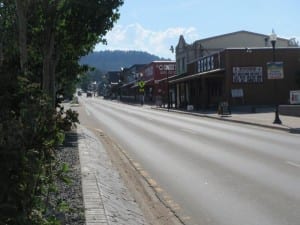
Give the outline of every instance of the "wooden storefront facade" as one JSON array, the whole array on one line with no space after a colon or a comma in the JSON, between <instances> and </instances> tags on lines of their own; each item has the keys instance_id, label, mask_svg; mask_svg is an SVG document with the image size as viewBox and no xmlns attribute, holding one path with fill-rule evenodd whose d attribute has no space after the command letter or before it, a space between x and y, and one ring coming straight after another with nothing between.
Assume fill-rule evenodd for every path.
<instances>
[{"instance_id":1,"label":"wooden storefront facade","mask_svg":"<svg viewBox=\"0 0 300 225\"><path fill-rule=\"evenodd\" d=\"M225 101L232 105L262 105L289 104L289 91L299 89L296 83L296 77L300 71L300 48L277 48L275 52L269 47L264 48L227 48L215 53L206 56L187 64L187 68L185 73L175 76L169 81L170 89L176 93L175 104L176 108L184 108L191 104L195 109L206 108L215 108L220 102ZM278 67L276 72L281 73L279 79L272 79L271 75L270 67L273 63L274 54Z\"/></svg>"}]
</instances>

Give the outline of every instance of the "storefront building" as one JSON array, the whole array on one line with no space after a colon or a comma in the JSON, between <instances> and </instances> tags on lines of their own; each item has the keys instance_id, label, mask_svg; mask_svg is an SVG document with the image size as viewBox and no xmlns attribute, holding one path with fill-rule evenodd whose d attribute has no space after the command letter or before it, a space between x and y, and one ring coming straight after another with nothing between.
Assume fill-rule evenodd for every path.
<instances>
[{"instance_id":1,"label":"storefront building","mask_svg":"<svg viewBox=\"0 0 300 225\"><path fill-rule=\"evenodd\" d=\"M122 84L120 87L120 100L124 101L125 102L134 102L138 101L139 93L137 85L137 83L143 73L144 68L147 64L135 64L128 68L122 68L121 71L121 78Z\"/></svg>"},{"instance_id":2,"label":"storefront building","mask_svg":"<svg viewBox=\"0 0 300 225\"><path fill-rule=\"evenodd\" d=\"M180 108L184 108L189 105L196 109L201 108L216 108L219 103L225 101L232 105L262 105L287 104L289 100L289 94L291 90L297 89L296 78L300 70L300 49L294 41L278 38L278 45L274 52L268 41L268 36L259 34L242 31L226 35L222 35L217 37L198 41L191 45L187 45L181 36L176 51L177 75L169 81L171 88L176 94L176 107ZM207 41L211 42L210 47L205 52L204 47ZM216 46L213 48L213 40L215 40ZM248 46L262 45L255 47ZM242 44L247 47L241 47ZM223 47L221 44L223 40Z\"/></svg>"},{"instance_id":3,"label":"storefront building","mask_svg":"<svg viewBox=\"0 0 300 225\"><path fill-rule=\"evenodd\" d=\"M140 64L134 65L129 68L125 68L121 71L122 83L120 91L121 95L120 99L123 101L132 102L139 102L143 96L143 101L150 104L161 102L161 103L165 102L168 97L168 83L167 81L169 77L173 77L176 73L176 65L175 61L154 61L148 64Z\"/></svg>"},{"instance_id":4,"label":"storefront building","mask_svg":"<svg viewBox=\"0 0 300 225\"><path fill-rule=\"evenodd\" d=\"M172 77L176 74L176 65L175 61L153 61L144 68L143 77L144 82L145 80L145 98L146 102L153 103L160 105L162 103L166 103L168 98L168 85L167 80Z\"/></svg>"}]
</instances>

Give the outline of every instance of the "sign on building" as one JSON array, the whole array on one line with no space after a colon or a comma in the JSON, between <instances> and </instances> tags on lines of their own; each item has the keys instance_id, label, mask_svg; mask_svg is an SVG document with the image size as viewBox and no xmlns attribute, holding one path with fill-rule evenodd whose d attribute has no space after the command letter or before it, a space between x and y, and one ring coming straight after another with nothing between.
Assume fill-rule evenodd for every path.
<instances>
[{"instance_id":1,"label":"sign on building","mask_svg":"<svg viewBox=\"0 0 300 225\"><path fill-rule=\"evenodd\" d=\"M215 69L215 67L214 56L207 56L209 57L205 57L201 59L197 62L197 72L200 73L210 71Z\"/></svg>"},{"instance_id":2,"label":"sign on building","mask_svg":"<svg viewBox=\"0 0 300 225\"><path fill-rule=\"evenodd\" d=\"M262 67L261 67L255 66L257 67L233 67L233 83L262 83L263 81L263 71Z\"/></svg>"},{"instance_id":3,"label":"sign on building","mask_svg":"<svg viewBox=\"0 0 300 225\"><path fill-rule=\"evenodd\" d=\"M290 91L290 104L300 104L300 90L292 90L294 91Z\"/></svg>"},{"instance_id":4,"label":"sign on building","mask_svg":"<svg viewBox=\"0 0 300 225\"><path fill-rule=\"evenodd\" d=\"M244 96L244 94L243 89L231 89L231 93L233 98L240 98Z\"/></svg>"},{"instance_id":5,"label":"sign on building","mask_svg":"<svg viewBox=\"0 0 300 225\"><path fill-rule=\"evenodd\" d=\"M282 79L284 78L283 63L284 62L268 62L267 65L267 69L268 79Z\"/></svg>"}]
</instances>

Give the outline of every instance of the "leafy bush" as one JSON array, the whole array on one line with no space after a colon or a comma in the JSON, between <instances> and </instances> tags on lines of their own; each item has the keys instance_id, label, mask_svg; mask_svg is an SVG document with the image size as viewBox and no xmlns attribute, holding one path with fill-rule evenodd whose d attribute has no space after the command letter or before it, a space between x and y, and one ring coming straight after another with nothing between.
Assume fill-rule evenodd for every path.
<instances>
[{"instance_id":1,"label":"leafy bush","mask_svg":"<svg viewBox=\"0 0 300 225\"><path fill-rule=\"evenodd\" d=\"M58 114L57 121L57 125L60 129L65 131L69 131L73 128L76 128L76 123L79 123L78 117L78 113L76 111L69 109L64 112L64 108L62 106Z\"/></svg>"},{"instance_id":2,"label":"leafy bush","mask_svg":"<svg viewBox=\"0 0 300 225\"><path fill-rule=\"evenodd\" d=\"M26 79L20 79L20 91L17 96L20 101L17 110L1 110L0 139L0 177L1 181L0 190L0 224L33 224L57 224L55 217L55 210L49 211L48 199L49 193L55 191L53 181L58 178L65 179L62 175L67 169L62 167L62 172L53 173L55 161L54 149L64 141L64 130L69 130L78 120L78 113L68 109L64 115L63 110L58 112L54 109L49 101L34 84L30 84ZM57 208L61 208L58 203Z\"/></svg>"},{"instance_id":3,"label":"leafy bush","mask_svg":"<svg viewBox=\"0 0 300 225\"><path fill-rule=\"evenodd\" d=\"M119 18L118 7L123 4L122 0L99 1L91 0L86 2L78 1L46 1L0 0L0 26L1 30L0 47L0 169L0 225L53 225L58 224L55 211L66 207L62 204L49 206L49 193L55 191L54 180L59 177L55 167L55 158L54 149L63 142L65 131L71 129L78 120L78 116L76 112L69 110L65 112L61 107L58 111L55 107L55 95L57 90L64 90L67 95L72 95L79 75L87 70L78 64L79 58L91 51L96 43L105 42L104 35L112 28L114 22Z\"/></svg>"}]
</instances>

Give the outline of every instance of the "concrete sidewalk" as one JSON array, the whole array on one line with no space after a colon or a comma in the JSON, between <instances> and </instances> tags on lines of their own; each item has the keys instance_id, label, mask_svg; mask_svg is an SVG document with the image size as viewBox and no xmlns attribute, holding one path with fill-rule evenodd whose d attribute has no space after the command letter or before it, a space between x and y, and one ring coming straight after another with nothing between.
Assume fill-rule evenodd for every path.
<instances>
[{"instance_id":1,"label":"concrete sidewalk","mask_svg":"<svg viewBox=\"0 0 300 225\"><path fill-rule=\"evenodd\" d=\"M103 145L95 135L94 133L83 126L79 125L77 129L78 137L78 144L81 168L82 176L82 187L85 210L86 225L142 225L147 224L145 219L138 205L131 195L130 191L128 190L116 168L114 168L108 155Z\"/></svg>"},{"instance_id":2,"label":"concrete sidewalk","mask_svg":"<svg viewBox=\"0 0 300 225\"><path fill-rule=\"evenodd\" d=\"M233 111L230 115L220 115L214 111L192 111L173 109L169 109L170 112L182 113L191 115L196 116L211 118L231 122L247 124L252 125L268 128L282 130L293 133L300 133L300 117L281 115L280 114L280 118L283 124L273 124L275 117L275 113L272 109L268 108L262 108L255 113L251 113L246 111L241 111L237 110ZM153 109L168 111L168 109L166 108L150 107Z\"/></svg>"}]
</instances>

